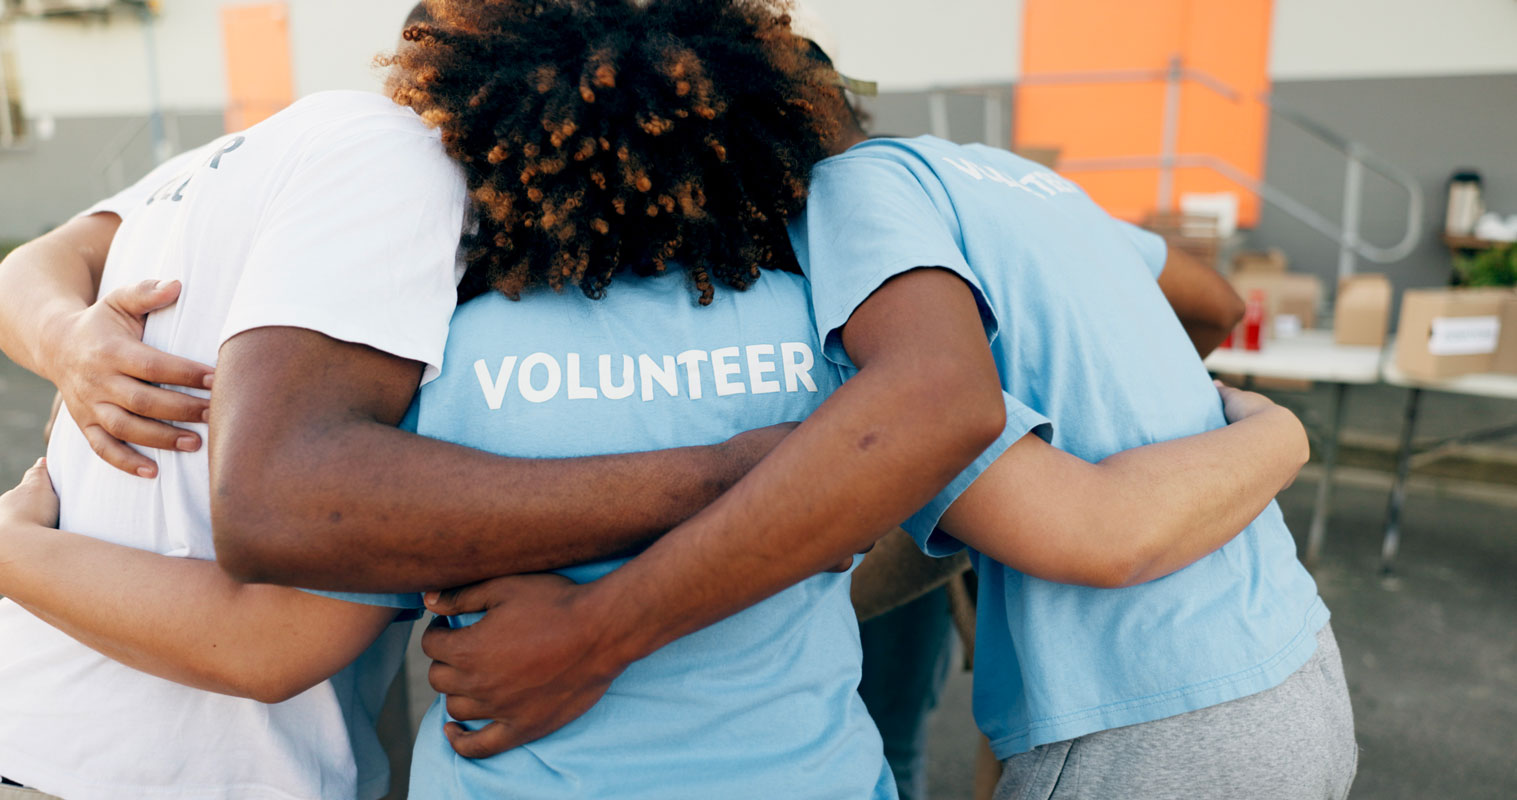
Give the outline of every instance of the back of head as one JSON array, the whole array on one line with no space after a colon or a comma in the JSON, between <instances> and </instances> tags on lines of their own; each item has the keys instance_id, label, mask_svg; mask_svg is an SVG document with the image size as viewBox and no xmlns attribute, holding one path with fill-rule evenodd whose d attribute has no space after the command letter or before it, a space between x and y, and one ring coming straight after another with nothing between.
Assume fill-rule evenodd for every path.
<instances>
[{"instance_id":1,"label":"back of head","mask_svg":"<svg viewBox=\"0 0 1517 800\"><path fill-rule=\"evenodd\" d=\"M825 157L838 133L842 94L833 87L836 77L807 41L791 32L785 0L431 0L430 20L407 28L408 45L392 58L391 96L441 129L444 144L466 173L480 228L466 244L465 297L495 288L514 298L529 287L576 288L597 298L621 271L654 275L675 263L687 271L702 303L710 303L717 282L743 290L768 267L795 269L784 224L803 208L812 165Z\"/></svg>"}]
</instances>

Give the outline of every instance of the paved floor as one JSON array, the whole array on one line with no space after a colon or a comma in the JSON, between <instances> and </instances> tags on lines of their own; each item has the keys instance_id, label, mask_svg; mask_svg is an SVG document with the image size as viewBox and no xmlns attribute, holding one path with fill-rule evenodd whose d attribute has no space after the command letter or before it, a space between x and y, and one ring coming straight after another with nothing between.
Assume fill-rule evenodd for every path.
<instances>
[{"instance_id":1,"label":"paved floor","mask_svg":"<svg viewBox=\"0 0 1517 800\"><path fill-rule=\"evenodd\" d=\"M1315 574L1341 646L1356 716L1362 758L1353 796L1373 800L1425 800L1436 796L1461 800L1510 800L1517 797L1517 487L1508 487L1507 497L1483 503L1414 490L1406 507L1403 548L1396 580L1386 584L1376 573L1387 490L1383 488L1341 488L1323 558ZM932 724L930 787L936 800L961 800L970 796L975 742L969 712L969 675L955 674ZM1300 543L1311 512L1315 482L1303 479L1281 496L1282 507Z\"/></svg>"},{"instance_id":2,"label":"paved floor","mask_svg":"<svg viewBox=\"0 0 1517 800\"><path fill-rule=\"evenodd\" d=\"M1475 491L1448 482L1414 489L1407 504L1403 555L1397 580L1387 584L1375 572L1386 494L1383 474L1346 474L1317 577L1344 652L1363 751L1355 797L1379 800L1442 797L1470 800L1517 798L1517 535L1517 486L1489 484ZM42 451L38 433L52 392L48 385L0 357L0 484L8 487ZM931 786L938 800L969 798L975 739L969 715L969 676L955 673L933 724ZM1451 431L1471 420L1517 418L1517 404L1473 403L1464 398L1430 395L1424 416L1429 434ZM1350 399L1348 427L1371 436L1393 433L1402 393L1380 386L1354 392ZM1308 474L1280 498L1293 529L1304 534L1315 485ZM424 668L411 673L410 704L423 709L428 699ZM1292 402L1307 409L1322 405L1325 394L1292 395Z\"/></svg>"}]
</instances>

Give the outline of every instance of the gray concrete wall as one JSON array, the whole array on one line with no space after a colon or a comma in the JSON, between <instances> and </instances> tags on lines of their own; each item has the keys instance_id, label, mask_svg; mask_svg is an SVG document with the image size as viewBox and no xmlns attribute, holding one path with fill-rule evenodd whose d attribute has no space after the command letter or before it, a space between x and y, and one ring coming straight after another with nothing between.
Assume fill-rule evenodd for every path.
<instances>
[{"instance_id":1,"label":"gray concrete wall","mask_svg":"<svg viewBox=\"0 0 1517 800\"><path fill-rule=\"evenodd\" d=\"M142 117L98 117L57 118L54 135L47 141L31 140L14 149L0 149L0 239L20 240L30 238L60 223L98 199L120 189L152 167L150 135ZM222 134L222 114L218 112L170 114L165 121L168 132L181 149L189 149Z\"/></svg>"},{"instance_id":2,"label":"gray concrete wall","mask_svg":"<svg viewBox=\"0 0 1517 800\"><path fill-rule=\"evenodd\" d=\"M1447 284L1452 270L1451 256L1441 240L1448 176L1458 168L1474 167L1485 177L1487 206L1508 214L1517 211L1517 74L1414 78L1383 78L1276 82L1273 91L1278 101L1357 141L1417 177L1427 201L1421 224L1422 243L1407 259L1384 266L1360 259L1358 270L1385 272L1398 289ZM1334 151L1287 122L1275 120L1268 135L1266 180L1335 221L1341 217L1346 161ZM1283 212L1266 206L1255 229L1247 234L1250 246L1284 248L1297 270L1318 274L1331 286L1336 280L1338 245ZM1396 185L1371 173L1365 183L1362 233L1370 242L1388 246L1399 240L1405 221L1406 197ZM931 131L926 92L891 93L867 102L877 133L913 136ZM983 103L977 98L954 96L949 99L950 133L957 142L981 141L984 129ZM1014 110L1008 90L1008 115Z\"/></svg>"},{"instance_id":3,"label":"gray concrete wall","mask_svg":"<svg viewBox=\"0 0 1517 800\"><path fill-rule=\"evenodd\" d=\"M1276 82L1273 93L1279 101L1320 121L1414 175L1428 200L1421 226L1423 242L1406 260L1383 266L1360 260L1360 271L1384 271L1399 291L1412 287L1445 285L1453 269L1449 252L1441 241L1448 176L1459 167L1474 167L1484 175L1488 208L1517 214L1517 74L1472 76ZM1266 180L1336 220L1341 212L1345 163L1342 157L1287 123L1276 121L1269 134ZM1294 269L1317 273L1332 283L1336 277L1337 245L1281 212L1266 207L1252 238L1257 245L1282 247L1292 258ZM1405 194L1388 182L1374 175L1366 180L1363 235L1375 244L1390 245L1398 239L1405 221Z\"/></svg>"}]
</instances>

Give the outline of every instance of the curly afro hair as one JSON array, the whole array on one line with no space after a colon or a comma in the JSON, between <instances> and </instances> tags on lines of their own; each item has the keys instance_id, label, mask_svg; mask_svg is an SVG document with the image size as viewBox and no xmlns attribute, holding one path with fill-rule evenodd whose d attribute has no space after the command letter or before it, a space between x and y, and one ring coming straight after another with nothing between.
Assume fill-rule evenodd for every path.
<instances>
[{"instance_id":1,"label":"curly afro hair","mask_svg":"<svg viewBox=\"0 0 1517 800\"><path fill-rule=\"evenodd\" d=\"M468 271L459 294L464 300L493 288L516 300L531 287L576 288L599 299L620 270L650 276L674 266L686 271L701 305L711 303L717 282L741 291L754 283L762 268L797 269L784 225L804 207L811 170L839 135L844 101L831 68L809 42L791 31L787 0L430 0L427 19L404 31L405 45L391 58L390 96L441 130L444 146L465 171L479 229L464 239Z\"/></svg>"}]
</instances>

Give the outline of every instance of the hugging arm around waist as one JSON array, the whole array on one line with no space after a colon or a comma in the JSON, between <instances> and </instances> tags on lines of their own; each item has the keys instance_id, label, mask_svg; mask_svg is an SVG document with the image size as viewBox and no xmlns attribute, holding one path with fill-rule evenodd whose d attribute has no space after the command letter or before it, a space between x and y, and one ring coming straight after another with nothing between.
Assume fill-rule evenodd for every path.
<instances>
[{"instance_id":1,"label":"hugging arm around waist","mask_svg":"<svg viewBox=\"0 0 1517 800\"><path fill-rule=\"evenodd\" d=\"M394 609L357 605L283 587L244 585L232 579L212 561L166 556L47 527L57 521L57 502L43 465L29 471L21 486L0 499L0 594L76 640L129 667L199 689L274 703L289 699L340 671L363 651L397 615Z\"/></svg>"},{"instance_id":2,"label":"hugging arm around waist","mask_svg":"<svg viewBox=\"0 0 1517 800\"><path fill-rule=\"evenodd\" d=\"M783 428L760 429L716 445L621 455L563 459L510 459L396 429L417 390L421 364L298 328L270 327L250 330L229 339L221 349L211 426L212 513L219 561L239 579L341 591L403 592L452 587L497 576L543 571L610 556L657 537L714 500L785 435Z\"/></svg>"},{"instance_id":3,"label":"hugging arm around waist","mask_svg":"<svg viewBox=\"0 0 1517 800\"><path fill-rule=\"evenodd\" d=\"M1211 432L1125 450L1094 464L1068 454L1029 434L1006 450L945 512L939 528L980 552L1023 573L1050 581L1108 588L1130 586L1170 574L1223 546L1252 522L1297 473L1310 454L1305 429L1291 412L1256 394L1224 388L1232 424Z\"/></svg>"}]
</instances>

